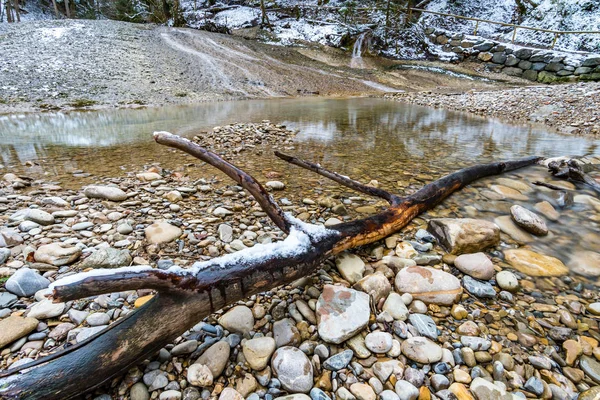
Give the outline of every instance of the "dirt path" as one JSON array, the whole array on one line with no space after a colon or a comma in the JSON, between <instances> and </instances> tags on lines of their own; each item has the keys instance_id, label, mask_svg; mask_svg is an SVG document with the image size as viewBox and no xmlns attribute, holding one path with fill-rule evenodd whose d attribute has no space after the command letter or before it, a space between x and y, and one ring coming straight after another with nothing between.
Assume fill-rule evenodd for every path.
<instances>
[{"instance_id":1,"label":"dirt path","mask_svg":"<svg viewBox=\"0 0 600 400\"><path fill-rule=\"evenodd\" d=\"M373 65L363 70L349 68L346 54L336 54L335 59L327 55L319 56L319 50L295 49L267 45L243 38L188 29L178 29L113 21L72 20L68 21L43 21L0 25L0 43L2 50L0 61L0 113L6 113L81 108L126 107L221 100L309 95L340 96L375 94L395 90L434 90L438 87L461 88L466 82L421 71L390 71L388 65ZM489 83L478 82L469 84L479 88L498 85Z\"/></svg>"}]
</instances>

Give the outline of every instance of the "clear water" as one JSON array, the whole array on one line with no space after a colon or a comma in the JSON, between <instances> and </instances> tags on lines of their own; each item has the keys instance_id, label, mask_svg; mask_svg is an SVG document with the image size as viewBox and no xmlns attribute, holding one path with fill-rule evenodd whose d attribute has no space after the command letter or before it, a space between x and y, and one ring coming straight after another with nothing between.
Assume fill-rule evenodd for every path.
<instances>
[{"instance_id":1,"label":"clear water","mask_svg":"<svg viewBox=\"0 0 600 400\"><path fill-rule=\"evenodd\" d=\"M599 139L558 135L544 128L512 125L493 120L372 98L334 99L299 99L222 102L156 108L6 116L0 118L0 162L6 167L0 171L24 174L33 178L56 182L67 188L76 189L105 177L123 177L127 174L143 171L148 165L159 164L164 168L183 171L193 179L217 177L228 183L224 176L194 159L156 144L152 139L152 131L163 130L190 137L211 130L215 126L238 122L259 122L266 119L299 131L293 146L282 150L315 162L364 182L377 179L381 186L397 193L410 193L424 184L462 167L492 160L506 160L530 155L551 156L600 155ZM266 171L278 171L289 189L276 194L300 204L302 198L326 194L346 197L358 195L322 178L281 161L272 155L271 149L267 145L243 151L232 161L264 182ZM533 248L566 261L578 250L598 250L600 246L600 213L578 204L561 211L561 220L549 223L552 235L532 243ZM494 178L489 178L454 196L429 214L456 217L474 216L491 220L506 213L514 201L488 199L482 193L490 189ZM527 181L551 179L542 167L532 167L509 174L511 178ZM542 189L536 189L527 201L518 202L530 208L547 194ZM74 178L72 172L78 170L89 173L89 177ZM591 191L576 192L595 195Z\"/></svg>"}]
</instances>

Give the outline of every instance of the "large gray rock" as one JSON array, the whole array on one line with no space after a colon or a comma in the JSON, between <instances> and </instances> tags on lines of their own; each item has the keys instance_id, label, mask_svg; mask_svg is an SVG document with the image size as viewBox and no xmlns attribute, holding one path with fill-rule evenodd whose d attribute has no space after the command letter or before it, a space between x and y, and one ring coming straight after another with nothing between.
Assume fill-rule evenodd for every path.
<instances>
[{"instance_id":1,"label":"large gray rock","mask_svg":"<svg viewBox=\"0 0 600 400\"><path fill-rule=\"evenodd\" d=\"M91 268L116 268L130 265L132 261L132 258L128 250L122 250L111 248L101 248L93 253L82 262L80 268L84 269Z\"/></svg>"},{"instance_id":2,"label":"large gray rock","mask_svg":"<svg viewBox=\"0 0 600 400\"><path fill-rule=\"evenodd\" d=\"M115 201L123 201L128 198L127 194L122 190L116 187L96 185L92 185L85 188L84 191L85 196L89 198L95 198L108 200Z\"/></svg>"},{"instance_id":3,"label":"large gray rock","mask_svg":"<svg viewBox=\"0 0 600 400\"><path fill-rule=\"evenodd\" d=\"M442 305L451 305L459 300L462 293L462 288L460 282L455 276L443 271L429 267L415 266L405 268L398 272L395 279L395 285L398 292L403 293L410 293L415 299L430 303Z\"/></svg>"},{"instance_id":4,"label":"large gray rock","mask_svg":"<svg viewBox=\"0 0 600 400\"><path fill-rule=\"evenodd\" d=\"M18 296L23 297L31 296L39 290L47 288L50 284L50 281L33 270L28 268L22 268L16 271L6 282L5 285L6 290Z\"/></svg>"},{"instance_id":5,"label":"large gray rock","mask_svg":"<svg viewBox=\"0 0 600 400\"><path fill-rule=\"evenodd\" d=\"M313 386L313 367L307 356L300 350L294 347L287 346L278 349L273 355L272 362L272 368L275 375L281 383L283 388L293 393L308 393Z\"/></svg>"},{"instance_id":6,"label":"large gray rock","mask_svg":"<svg viewBox=\"0 0 600 400\"><path fill-rule=\"evenodd\" d=\"M227 364L230 354L230 348L229 344L225 341L219 341L207 349L198 359L195 363L206 365L210 370L215 380L219 377L225 368Z\"/></svg>"},{"instance_id":7,"label":"large gray rock","mask_svg":"<svg viewBox=\"0 0 600 400\"><path fill-rule=\"evenodd\" d=\"M339 286L325 285L322 293L317 302L316 311L318 323L318 332L320 336L324 341L338 344L343 342L356 334L366 327L368 323L370 314L369 300L369 296L365 293Z\"/></svg>"},{"instance_id":8,"label":"large gray rock","mask_svg":"<svg viewBox=\"0 0 600 400\"><path fill-rule=\"evenodd\" d=\"M522 228L527 231L535 235L540 236L544 236L548 234L548 229L545 222L541 217L534 213L519 205L513 205L510 209L511 216L515 223Z\"/></svg>"},{"instance_id":9,"label":"large gray rock","mask_svg":"<svg viewBox=\"0 0 600 400\"><path fill-rule=\"evenodd\" d=\"M498 227L489 221L466 218L459 219L443 218L441 219L433 219L429 221L427 230L435 236L443 247L450 253L457 255L465 253L476 253L488 247L494 246L498 244L500 240L500 232Z\"/></svg>"}]
</instances>

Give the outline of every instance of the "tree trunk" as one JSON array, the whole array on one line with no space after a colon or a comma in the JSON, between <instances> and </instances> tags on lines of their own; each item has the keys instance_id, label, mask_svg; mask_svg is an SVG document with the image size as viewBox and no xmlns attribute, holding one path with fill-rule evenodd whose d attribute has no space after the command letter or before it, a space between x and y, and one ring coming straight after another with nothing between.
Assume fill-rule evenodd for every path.
<instances>
[{"instance_id":1,"label":"tree trunk","mask_svg":"<svg viewBox=\"0 0 600 400\"><path fill-rule=\"evenodd\" d=\"M20 22L20 9L19 2L18 0L14 0L14 6L16 21L19 22Z\"/></svg>"},{"instance_id":2,"label":"tree trunk","mask_svg":"<svg viewBox=\"0 0 600 400\"><path fill-rule=\"evenodd\" d=\"M264 0L261 0L260 3L262 19L261 22L261 27L265 27L265 26L272 30L272 27L268 18L268 17L265 5Z\"/></svg>"},{"instance_id":3,"label":"tree trunk","mask_svg":"<svg viewBox=\"0 0 600 400\"><path fill-rule=\"evenodd\" d=\"M520 160L479 165L461 170L425 186L414 194L403 197L365 185L312 163L279 153L275 153L281 159L312 171L360 192L387 200L391 204L387 210L371 217L344 223L328 228L304 223L286 214L260 184L252 177L218 156L187 140L164 132L155 133L155 139L158 143L182 150L221 170L253 196L275 225L289 235L283 242L268 244L198 263L186 270L159 270L148 267L129 267L90 274L84 273L51 284L55 301L66 301L108 293L146 288L157 290L157 295L137 311L114 323L105 330L83 342L44 358L0 374L0 398L28 400L37 399L70 399L103 384L156 353L163 347L209 314L244 298L293 281L315 272L325 259L348 249L377 241L401 229L419 214L435 206L452 193L480 178L538 163L539 157L529 157Z\"/></svg>"},{"instance_id":4,"label":"tree trunk","mask_svg":"<svg viewBox=\"0 0 600 400\"><path fill-rule=\"evenodd\" d=\"M70 20L71 16L70 5L69 0L64 0L66 16L68 20L69 18Z\"/></svg>"},{"instance_id":5,"label":"tree trunk","mask_svg":"<svg viewBox=\"0 0 600 400\"><path fill-rule=\"evenodd\" d=\"M60 16L56 0L52 0L53 7L55 14L56 19L59 19L60 17Z\"/></svg>"},{"instance_id":6,"label":"tree trunk","mask_svg":"<svg viewBox=\"0 0 600 400\"><path fill-rule=\"evenodd\" d=\"M5 2L5 6L7 21L8 23L12 23L13 21L11 9L11 0L6 0Z\"/></svg>"}]
</instances>

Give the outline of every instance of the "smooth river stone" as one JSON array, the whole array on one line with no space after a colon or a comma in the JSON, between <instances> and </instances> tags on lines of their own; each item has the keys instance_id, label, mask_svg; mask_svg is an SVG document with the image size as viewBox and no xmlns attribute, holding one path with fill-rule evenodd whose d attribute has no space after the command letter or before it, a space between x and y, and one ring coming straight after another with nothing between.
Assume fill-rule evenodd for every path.
<instances>
[{"instance_id":1,"label":"smooth river stone","mask_svg":"<svg viewBox=\"0 0 600 400\"><path fill-rule=\"evenodd\" d=\"M316 309L319 336L326 342L338 344L343 342L356 334L366 327L368 323L370 314L369 296L365 293L339 286L325 285L324 289L317 302Z\"/></svg>"},{"instance_id":2,"label":"smooth river stone","mask_svg":"<svg viewBox=\"0 0 600 400\"><path fill-rule=\"evenodd\" d=\"M580 358L580 368L585 372L586 376L590 378L596 382L596 383L600 383L600 363L594 359L585 355Z\"/></svg>"},{"instance_id":3,"label":"smooth river stone","mask_svg":"<svg viewBox=\"0 0 600 400\"><path fill-rule=\"evenodd\" d=\"M274 373L281 383L283 388L292 393L307 393L313 388L313 367L307 356L300 350L294 347L286 346L278 349L273 355L271 365Z\"/></svg>"},{"instance_id":4,"label":"smooth river stone","mask_svg":"<svg viewBox=\"0 0 600 400\"><path fill-rule=\"evenodd\" d=\"M198 359L195 363L206 365L210 370L215 380L219 377L225 368L227 364L230 354L230 345L225 341L219 341L207 349Z\"/></svg>"},{"instance_id":5,"label":"smooth river stone","mask_svg":"<svg viewBox=\"0 0 600 400\"><path fill-rule=\"evenodd\" d=\"M510 236L514 240L519 243L529 243L535 241L535 237L518 226L509 215L501 216L494 219L494 223L499 227L502 232Z\"/></svg>"},{"instance_id":6,"label":"smooth river stone","mask_svg":"<svg viewBox=\"0 0 600 400\"><path fill-rule=\"evenodd\" d=\"M390 293L392 289L391 285L387 277L383 273L378 271L363 278L355 284L353 285L353 289L359 290L368 294L373 298L374 304L378 304L381 299L385 299Z\"/></svg>"},{"instance_id":7,"label":"smooth river stone","mask_svg":"<svg viewBox=\"0 0 600 400\"><path fill-rule=\"evenodd\" d=\"M541 217L534 213L519 205L513 205L510 209L511 216L515 223L522 228L532 234L539 236L544 236L548 234L548 229L545 222Z\"/></svg>"},{"instance_id":8,"label":"smooth river stone","mask_svg":"<svg viewBox=\"0 0 600 400\"><path fill-rule=\"evenodd\" d=\"M477 253L459 255L454 261L455 267L464 273L474 278L485 280L489 280L493 277L495 272L493 264L489 258L484 253L481 252Z\"/></svg>"},{"instance_id":9,"label":"smooth river stone","mask_svg":"<svg viewBox=\"0 0 600 400\"><path fill-rule=\"evenodd\" d=\"M495 192L500 194L506 198L513 200L525 201L528 200L528 197L524 195L519 191L515 189L506 186L500 185L492 185L491 188Z\"/></svg>"},{"instance_id":10,"label":"smooth river stone","mask_svg":"<svg viewBox=\"0 0 600 400\"><path fill-rule=\"evenodd\" d=\"M396 276L395 281L395 285L398 292L403 293L410 293L415 299L430 303L441 305L451 305L460 299L462 292L462 288L459 280L454 276L446 272L429 267L415 266L402 269Z\"/></svg>"},{"instance_id":11,"label":"smooth river stone","mask_svg":"<svg viewBox=\"0 0 600 400\"><path fill-rule=\"evenodd\" d=\"M259 371L264 369L267 365L272 355L276 348L275 340L270 337L259 337L246 341L243 345L243 353L248 363L252 369Z\"/></svg>"},{"instance_id":12,"label":"smooth river stone","mask_svg":"<svg viewBox=\"0 0 600 400\"><path fill-rule=\"evenodd\" d=\"M432 341L424 337L411 337L402 342L401 349L402 353L408 358L422 364L428 364L437 362L441 360L443 355L442 348Z\"/></svg>"},{"instance_id":13,"label":"smooth river stone","mask_svg":"<svg viewBox=\"0 0 600 400\"><path fill-rule=\"evenodd\" d=\"M444 249L450 253L456 255L467 253L476 253L488 247L495 246L500 242L499 229L495 224L488 221L468 218L461 218L457 219L447 218L429 220L427 229L432 235L436 237Z\"/></svg>"},{"instance_id":14,"label":"smooth river stone","mask_svg":"<svg viewBox=\"0 0 600 400\"><path fill-rule=\"evenodd\" d=\"M556 258L540 254L527 249L519 248L521 249L512 249L504 250L504 255L506 260L513 268L529 276L541 277L562 276L568 274L569 270L561 261Z\"/></svg>"},{"instance_id":15,"label":"smooth river stone","mask_svg":"<svg viewBox=\"0 0 600 400\"><path fill-rule=\"evenodd\" d=\"M365 264L363 260L359 257L353 254L349 253L343 253L337 257L335 261L338 270L342 277L351 284L358 282L363 276L365 269Z\"/></svg>"},{"instance_id":16,"label":"smooth river stone","mask_svg":"<svg viewBox=\"0 0 600 400\"><path fill-rule=\"evenodd\" d=\"M0 349L6 345L16 340L21 338L36 329L38 322L35 318L25 318L17 316L10 316L0 321Z\"/></svg>"},{"instance_id":17,"label":"smooth river stone","mask_svg":"<svg viewBox=\"0 0 600 400\"><path fill-rule=\"evenodd\" d=\"M180 237L182 233L181 229L164 221L156 222L146 228L145 229L145 235L147 239L150 243L157 244L162 244L171 242Z\"/></svg>"},{"instance_id":18,"label":"smooth river stone","mask_svg":"<svg viewBox=\"0 0 600 400\"><path fill-rule=\"evenodd\" d=\"M84 191L85 196L89 198L93 198L104 199L114 201L123 201L127 199L127 194L122 190L116 187L108 186L92 185L85 188Z\"/></svg>"},{"instance_id":19,"label":"smooth river stone","mask_svg":"<svg viewBox=\"0 0 600 400\"><path fill-rule=\"evenodd\" d=\"M559 219L560 215L558 211L547 201L541 201L543 202L536 203L534 207L539 212L550 221L556 221Z\"/></svg>"},{"instance_id":20,"label":"smooth river stone","mask_svg":"<svg viewBox=\"0 0 600 400\"><path fill-rule=\"evenodd\" d=\"M567 264L570 270L578 274L589 277L596 277L600 276L600 254L592 251L578 251L576 254L572 255L570 259Z\"/></svg>"},{"instance_id":21,"label":"smooth river stone","mask_svg":"<svg viewBox=\"0 0 600 400\"><path fill-rule=\"evenodd\" d=\"M76 261L80 256L82 252L80 248L75 246L69 247L59 243L53 243L41 246L34 252L34 258L37 262L49 264L56 266L61 266L70 264Z\"/></svg>"}]
</instances>

